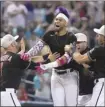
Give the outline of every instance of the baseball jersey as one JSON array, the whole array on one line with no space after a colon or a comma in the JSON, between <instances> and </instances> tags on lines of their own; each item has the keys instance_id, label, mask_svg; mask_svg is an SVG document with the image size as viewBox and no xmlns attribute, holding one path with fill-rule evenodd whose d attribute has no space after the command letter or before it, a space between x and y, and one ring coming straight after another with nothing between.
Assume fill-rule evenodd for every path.
<instances>
[{"instance_id":1,"label":"baseball jersey","mask_svg":"<svg viewBox=\"0 0 105 107\"><path fill-rule=\"evenodd\" d=\"M21 77L22 77L24 73L23 70L29 69L33 69L34 71L36 64L37 66L37 64L31 61L32 62L22 60L20 57L20 55L10 52L8 52L5 54L9 56L8 57L7 62L6 60L3 64L2 71L2 83L3 81L2 87L3 89L8 88L13 88L18 89L21 79Z\"/></svg>"},{"instance_id":2,"label":"baseball jersey","mask_svg":"<svg viewBox=\"0 0 105 107\"><path fill-rule=\"evenodd\" d=\"M96 79L101 78L105 78L105 46L98 46L100 47L96 47L89 51L88 54L89 59L93 61L94 60L95 61L94 70L94 72L95 70L94 75Z\"/></svg>"},{"instance_id":3,"label":"baseball jersey","mask_svg":"<svg viewBox=\"0 0 105 107\"><path fill-rule=\"evenodd\" d=\"M79 94L81 95L92 94L93 89L94 85L94 78L91 76L90 69L88 71L84 71L86 70L83 66L82 64L78 64L75 60L72 59L69 63L69 66L73 69L79 71ZM94 69L94 62L90 62L92 63L88 63L88 64L93 71ZM80 53L83 54L84 54L90 49L86 48L85 50ZM87 72L87 75L84 73Z\"/></svg>"},{"instance_id":4,"label":"baseball jersey","mask_svg":"<svg viewBox=\"0 0 105 107\"><path fill-rule=\"evenodd\" d=\"M53 53L57 52L60 53L61 57L65 52L64 49L65 45L69 45L71 43L75 43L77 39L76 38L73 33L69 32L68 31L65 35L61 36L56 35L54 31L50 31L48 32L44 35L43 40L46 42L47 46L48 44L52 52ZM64 66L58 67L55 69L66 69L71 67L67 65L69 64L65 64Z\"/></svg>"}]
</instances>

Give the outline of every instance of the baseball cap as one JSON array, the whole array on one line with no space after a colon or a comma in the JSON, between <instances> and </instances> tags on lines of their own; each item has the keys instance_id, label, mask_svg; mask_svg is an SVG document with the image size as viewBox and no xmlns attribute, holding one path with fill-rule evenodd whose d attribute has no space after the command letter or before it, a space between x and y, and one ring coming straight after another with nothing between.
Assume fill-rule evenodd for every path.
<instances>
[{"instance_id":1,"label":"baseball cap","mask_svg":"<svg viewBox=\"0 0 105 107\"><path fill-rule=\"evenodd\" d=\"M87 36L85 34L81 33L76 33L75 35L77 39L78 42L87 42Z\"/></svg>"},{"instance_id":2,"label":"baseball cap","mask_svg":"<svg viewBox=\"0 0 105 107\"><path fill-rule=\"evenodd\" d=\"M105 25L104 25L99 29L95 28L93 29L95 33L96 32L98 34L100 34L104 36L105 36Z\"/></svg>"},{"instance_id":3,"label":"baseball cap","mask_svg":"<svg viewBox=\"0 0 105 107\"><path fill-rule=\"evenodd\" d=\"M1 40L1 46L5 48L6 48L13 42L17 40L19 36L17 34L14 38L11 34L8 34L4 36Z\"/></svg>"}]
</instances>

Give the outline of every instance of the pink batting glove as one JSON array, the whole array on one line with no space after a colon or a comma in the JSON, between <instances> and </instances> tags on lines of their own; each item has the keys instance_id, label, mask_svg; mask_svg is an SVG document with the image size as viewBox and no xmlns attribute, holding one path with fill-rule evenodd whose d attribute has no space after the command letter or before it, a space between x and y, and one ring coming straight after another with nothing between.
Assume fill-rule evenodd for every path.
<instances>
[{"instance_id":1,"label":"pink batting glove","mask_svg":"<svg viewBox=\"0 0 105 107\"><path fill-rule=\"evenodd\" d=\"M38 73L41 74L45 73L46 71L47 70L43 70L40 66L36 66L35 68Z\"/></svg>"},{"instance_id":2,"label":"pink batting glove","mask_svg":"<svg viewBox=\"0 0 105 107\"><path fill-rule=\"evenodd\" d=\"M20 53L20 58L24 60L25 61L29 60L29 54L25 53L21 54Z\"/></svg>"}]
</instances>

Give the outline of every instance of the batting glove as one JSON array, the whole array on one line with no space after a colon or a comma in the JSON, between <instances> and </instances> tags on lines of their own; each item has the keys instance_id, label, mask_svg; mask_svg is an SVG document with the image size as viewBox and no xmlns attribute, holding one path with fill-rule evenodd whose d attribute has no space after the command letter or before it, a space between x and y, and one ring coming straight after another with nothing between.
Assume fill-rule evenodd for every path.
<instances>
[{"instance_id":1,"label":"batting glove","mask_svg":"<svg viewBox=\"0 0 105 107\"><path fill-rule=\"evenodd\" d=\"M27 60L29 60L29 54L25 53L21 54L20 53L20 58L26 61Z\"/></svg>"},{"instance_id":2,"label":"batting glove","mask_svg":"<svg viewBox=\"0 0 105 107\"><path fill-rule=\"evenodd\" d=\"M46 71L47 70L41 67L42 65L39 66L36 66L35 68L38 73L41 74L45 73Z\"/></svg>"}]
</instances>

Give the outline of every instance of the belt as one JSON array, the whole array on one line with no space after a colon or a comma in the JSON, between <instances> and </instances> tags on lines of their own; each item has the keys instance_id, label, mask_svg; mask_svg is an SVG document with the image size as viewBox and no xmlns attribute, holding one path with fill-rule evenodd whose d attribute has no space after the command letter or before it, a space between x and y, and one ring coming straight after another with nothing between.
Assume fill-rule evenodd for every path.
<instances>
[{"instance_id":1,"label":"belt","mask_svg":"<svg viewBox=\"0 0 105 107\"><path fill-rule=\"evenodd\" d=\"M94 83L100 82L104 82L105 80L105 78L99 78L101 79L96 79L95 78Z\"/></svg>"},{"instance_id":2,"label":"belt","mask_svg":"<svg viewBox=\"0 0 105 107\"><path fill-rule=\"evenodd\" d=\"M54 69L55 72L60 75L67 73L73 72L73 69L68 69L62 70Z\"/></svg>"}]
</instances>

